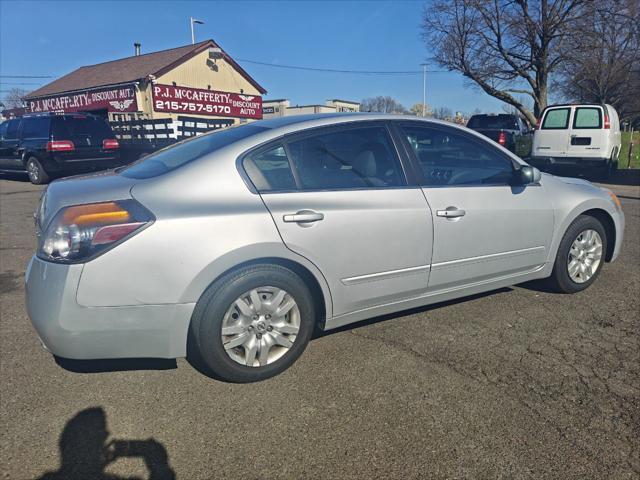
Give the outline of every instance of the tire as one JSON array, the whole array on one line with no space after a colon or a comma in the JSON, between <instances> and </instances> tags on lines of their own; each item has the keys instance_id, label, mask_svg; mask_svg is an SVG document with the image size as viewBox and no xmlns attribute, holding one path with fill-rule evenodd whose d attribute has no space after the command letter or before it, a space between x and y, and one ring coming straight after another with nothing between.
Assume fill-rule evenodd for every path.
<instances>
[{"instance_id":1,"label":"tire","mask_svg":"<svg viewBox=\"0 0 640 480\"><path fill-rule=\"evenodd\" d=\"M245 383L261 381L281 373L294 363L304 351L312 335L316 321L316 314L312 295L302 279L289 269L274 264L260 264L243 267L227 274L216 281L207 289L199 300L193 314L190 327L194 340L198 364L215 378L236 383ZM291 299L295 303L284 316L278 315L276 307L287 308ZM222 336L223 325L230 335ZM289 347L284 346L287 342L292 343ZM297 333L293 334L297 326Z\"/></svg>"},{"instance_id":2,"label":"tire","mask_svg":"<svg viewBox=\"0 0 640 480\"><path fill-rule=\"evenodd\" d=\"M569 226L560 243L549 282L551 287L558 292L567 293L576 293L589 287L599 275L605 260L605 254L607 250L607 241L606 232L601 222L592 216L581 215ZM599 253L598 262L593 271L595 260L591 260L589 267L590 276L579 272L576 275L583 275L582 279L577 279L571 275L572 260L576 258L573 254L572 245L576 242L580 243L579 239L582 234L590 231L596 232L600 240L600 247L594 250ZM587 252L595 248L591 246L582 250ZM584 259L587 263L590 258L588 253Z\"/></svg>"},{"instance_id":3,"label":"tire","mask_svg":"<svg viewBox=\"0 0 640 480\"><path fill-rule=\"evenodd\" d=\"M29 157L25 164L25 168L27 172L29 179L32 184L38 185L47 184L50 180L50 176L45 170L40 162L34 157Z\"/></svg>"}]
</instances>

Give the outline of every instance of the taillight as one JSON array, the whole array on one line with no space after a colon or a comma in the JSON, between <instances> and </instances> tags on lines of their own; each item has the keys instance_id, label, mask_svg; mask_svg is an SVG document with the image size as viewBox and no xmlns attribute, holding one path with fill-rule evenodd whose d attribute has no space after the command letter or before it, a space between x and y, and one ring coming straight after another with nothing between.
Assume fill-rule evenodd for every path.
<instances>
[{"instance_id":1,"label":"taillight","mask_svg":"<svg viewBox=\"0 0 640 480\"><path fill-rule=\"evenodd\" d=\"M541 124L541 118L540 118L536 120L535 130L540 130Z\"/></svg>"},{"instance_id":2,"label":"taillight","mask_svg":"<svg viewBox=\"0 0 640 480\"><path fill-rule=\"evenodd\" d=\"M69 140L58 140L54 141L47 141L46 150L52 152L66 152L75 150L75 146L73 142Z\"/></svg>"},{"instance_id":3,"label":"taillight","mask_svg":"<svg viewBox=\"0 0 640 480\"><path fill-rule=\"evenodd\" d=\"M66 207L59 211L50 223L40 238L38 248L38 256L46 260L63 263L69 263L87 261L130 237L154 220L153 215L138 203L133 200L119 201L89 204Z\"/></svg>"},{"instance_id":4,"label":"taillight","mask_svg":"<svg viewBox=\"0 0 640 480\"><path fill-rule=\"evenodd\" d=\"M604 118L604 129L609 129L611 128L610 123L610 119L608 115L605 115Z\"/></svg>"},{"instance_id":5,"label":"taillight","mask_svg":"<svg viewBox=\"0 0 640 480\"><path fill-rule=\"evenodd\" d=\"M505 132L500 132L498 138L498 143L503 146L505 145L507 141L507 137Z\"/></svg>"},{"instance_id":6,"label":"taillight","mask_svg":"<svg viewBox=\"0 0 640 480\"><path fill-rule=\"evenodd\" d=\"M103 149L118 149L119 147L119 143L117 139L106 139L104 140L103 141Z\"/></svg>"}]
</instances>

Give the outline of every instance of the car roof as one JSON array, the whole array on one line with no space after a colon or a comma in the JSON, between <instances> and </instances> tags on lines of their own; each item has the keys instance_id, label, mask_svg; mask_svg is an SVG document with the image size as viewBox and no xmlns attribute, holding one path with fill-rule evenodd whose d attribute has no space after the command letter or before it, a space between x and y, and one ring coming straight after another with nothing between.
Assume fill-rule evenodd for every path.
<instances>
[{"instance_id":1,"label":"car roof","mask_svg":"<svg viewBox=\"0 0 640 480\"><path fill-rule=\"evenodd\" d=\"M465 129L462 126L449 122L428 118L419 117L408 115L395 114L352 112L348 113L328 113L297 115L287 116L274 118L252 122L253 125L275 130L280 130L284 133L316 127L335 125L343 123L383 120L384 121L416 121L447 126L448 127Z\"/></svg>"}]
</instances>

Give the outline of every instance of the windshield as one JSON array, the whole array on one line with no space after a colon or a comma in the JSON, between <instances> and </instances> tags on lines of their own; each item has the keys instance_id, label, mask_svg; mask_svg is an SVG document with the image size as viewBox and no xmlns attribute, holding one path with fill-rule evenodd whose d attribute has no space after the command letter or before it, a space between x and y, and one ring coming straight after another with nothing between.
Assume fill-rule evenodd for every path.
<instances>
[{"instance_id":1,"label":"windshield","mask_svg":"<svg viewBox=\"0 0 640 480\"><path fill-rule=\"evenodd\" d=\"M172 171L194 160L219 149L258 133L268 130L268 128L254 125L245 125L229 128L183 141L158 151L123 169L119 173L127 178L145 179L162 175Z\"/></svg>"},{"instance_id":2,"label":"windshield","mask_svg":"<svg viewBox=\"0 0 640 480\"><path fill-rule=\"evenodd\" d=\"M496 129L517 130L518 128L517 118L513 115L476 115L471 117L467 125L469 128L476 129Z\"/></svg>"}]
</instances>

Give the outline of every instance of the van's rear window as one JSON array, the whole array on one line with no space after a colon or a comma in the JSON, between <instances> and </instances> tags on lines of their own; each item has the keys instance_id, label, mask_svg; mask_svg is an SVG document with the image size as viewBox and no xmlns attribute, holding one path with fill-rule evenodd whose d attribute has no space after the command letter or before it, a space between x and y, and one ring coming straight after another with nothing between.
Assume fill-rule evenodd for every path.
<instances>
[{"instance_id":1,"label":"van's rear window","mask_svg":"<svg viewBox=\"0 0 640 480\"><path fill-rule=\"evenodd\" d=\"M543 123L541 128L544 130L549 129L564 129L568 128L570 108L560 108L556 109L547 110L544 119Z\"/></svg>"},{"instance_id":2,"label":"van's rear window","mask_svg":"<svg viewBox=\"0 0 640 480\"><path fill-rule=\"evenodd\" d=\"M218 132L203 135L183 141L158 151L144 158L119 172L123 176L131 178L142 179L151 178L165 174L201 157L233 143L269 129L268 128L249 124L222 130Z\"/></svg>"}]
</instances>

